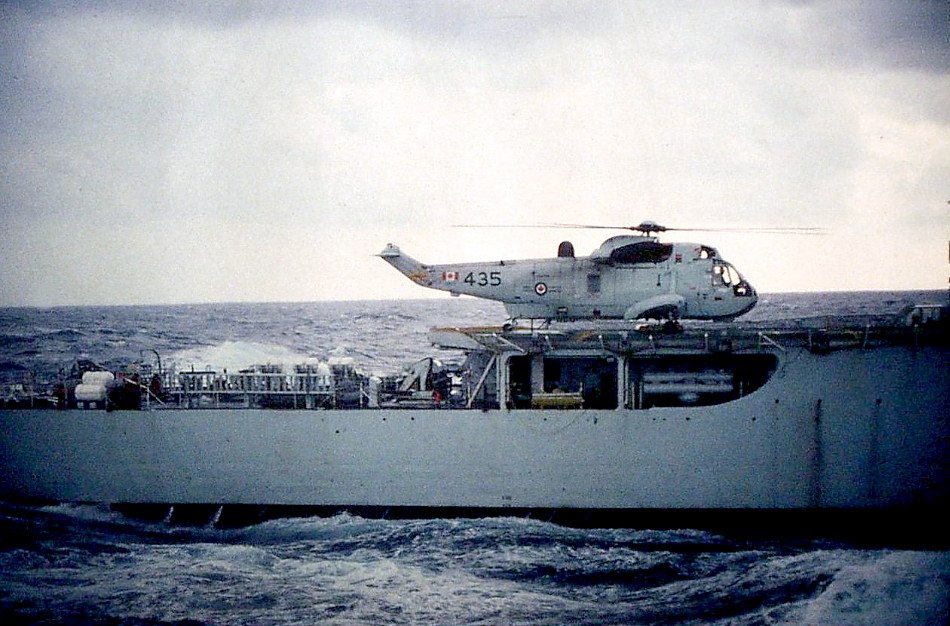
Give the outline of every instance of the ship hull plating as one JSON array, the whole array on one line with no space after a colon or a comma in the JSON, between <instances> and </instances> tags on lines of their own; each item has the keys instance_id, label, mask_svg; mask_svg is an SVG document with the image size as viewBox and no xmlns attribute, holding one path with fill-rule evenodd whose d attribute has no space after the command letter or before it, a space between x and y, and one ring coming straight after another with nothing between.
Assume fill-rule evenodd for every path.
<instances>
[{"instance_id":1,"label":"ship hull plating","mask_svg":"<svg viewBox=\"0 0 950 626\"><path fill-rule=\"evenodd\" d=\"M715 406L654 408L646 410L429 409L299 410L229 409L126 411L18 410L0 411L0 499L21 501L292 506L421 510L626 510L939 509L948 502L949 362L948 349L894 347L815 354L799 348L782 353L776 373L764 386L748 396Z\"/></svg>"}]
</instances>

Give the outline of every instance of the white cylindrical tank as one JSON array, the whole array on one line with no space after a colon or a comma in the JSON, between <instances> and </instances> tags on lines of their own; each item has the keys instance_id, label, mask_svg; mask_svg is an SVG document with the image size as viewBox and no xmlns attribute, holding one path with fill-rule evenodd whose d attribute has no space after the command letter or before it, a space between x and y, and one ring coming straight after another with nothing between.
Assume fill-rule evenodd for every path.
<instances>
[{"instance_id":1,"label":"white cylindrical tank","mask_svg":"<svg viewBox=\"0 0 950 626\"><path fill-rule=\"evenodd\" d=\"M112 382L115 378L112 372L104 371L88 371L83 373L81 381L83 385L98 385L105 386Z\"/></svg>"},{"instance_id":2,"label":"white cylindrical tank","mask_svg":"<svg viewBox=\"0 0 950 626\"><path fill-rule=\"evenodd\" d=\"M107 390L105 384L97 384L81 383L76 386L75 391L75 397L78 402L100 402L105 400L107 394Z\"/></svg>"}]
</instances>

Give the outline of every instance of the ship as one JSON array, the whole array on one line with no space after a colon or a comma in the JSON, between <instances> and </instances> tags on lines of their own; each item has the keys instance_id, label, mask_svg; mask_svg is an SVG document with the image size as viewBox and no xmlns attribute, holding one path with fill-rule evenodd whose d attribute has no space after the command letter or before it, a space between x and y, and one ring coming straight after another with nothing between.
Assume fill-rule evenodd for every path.
<instances>
[{"instance_id":1,"label":"ship","mask_svg":"<svg viewBox=\"0 0 950 626\"><path fill-rule=\"evenodd\" d=\"M0 499L20 505L93 503L156 521L234 526L282 515L351 513L377 517L525 516L576 526L735 528L766 534L842 530L852 537L873 531L945 545L942 513L950 500L950 353L945 306L918 306L886 324L830 321L827 325L704 323L676 327L599 322L521 327L437 328L428 337L441 351L390 377L366 376L347 358L292 366L261 365L238 371L174 370L144 363L120 373L86 362L78 365L73 382L61 381L45 392L23 389L0 407Z\"/></svg>"}]
</instances>

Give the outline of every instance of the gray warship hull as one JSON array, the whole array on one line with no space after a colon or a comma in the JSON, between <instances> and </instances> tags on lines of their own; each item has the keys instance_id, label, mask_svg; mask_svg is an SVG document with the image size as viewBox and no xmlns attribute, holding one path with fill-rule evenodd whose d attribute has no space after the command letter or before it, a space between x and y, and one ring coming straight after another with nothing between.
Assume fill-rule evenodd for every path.
<instances>
[{"instance_id":1,"label":"gray warship hull","mask_svg":"<svg viewBox=\"0 0 950 626\"><path fill-rule=\"evenodd\" d=\"M478 387L465 405L398 405L349 409L188 408L141 410L0 410L0 498L9 501L98 503L168 507L204 506L220 517L223 507L311 507L321 511L372 510L382 514L498 513L589 514L600 512L622 517L624 525L650 523L646 512L731 511L824 511L920 513L919 520L934 515L950 502L950 381L950 350L944 345L892 342L870 345L866 334L844 349L808 341L777 341L757 332L754 348L728 342L691 349L651 336L633 345L626 332L612 335L580 333L556 346L536 333L522 342L501 333L446 331L450 338L441 342L470 350L493 346L489 364L470 386ZM608 408L584 401L572 406L544 388L544 373L518 371L534 363L551 371L558 356L589 366L599 358L617 371ZM727 370L711 368L724 356L771 359L767 376L746 391L709 403L695 401ZM675 363L702 359L693 378L671 378ZM759 365L728 372L730 389L738 389ZM530 403L517 395L517 381L536 388ZM567 381L570 362L560 361L558 376ZM665 395L650 396L650 388L666 384ZM685 399L673 402L648 402L648 397ZM474 402L480 388L490 402Z\"/></svg>"}]
</instances>

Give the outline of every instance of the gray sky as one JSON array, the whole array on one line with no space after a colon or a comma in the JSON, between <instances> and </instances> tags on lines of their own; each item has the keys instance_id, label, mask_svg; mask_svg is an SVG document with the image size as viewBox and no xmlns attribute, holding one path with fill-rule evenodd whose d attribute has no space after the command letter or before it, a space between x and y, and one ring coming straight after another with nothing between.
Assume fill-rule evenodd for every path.
<instances>
[{"instance_id":1,"label":"gray sky","mask_svg":"<svg viewBox=\"0 0 950 626\"><path fill-rule=\"evenodd\" d=\"M950 2L874 1L490 2L159 2L5 2L0 5L0 173L0 305L416 298L439 294L417 287L374 256L389 241L426 263L553 256L561 239L572 239L579 254L589 254L611 231L450 228L452 224L564 222L635 224L647 218L676 227L819 226L830 231L822 237L705 233L676 238L715 245L762 292L946 287L950 208Z\"/></svg>"}]
</instances>

